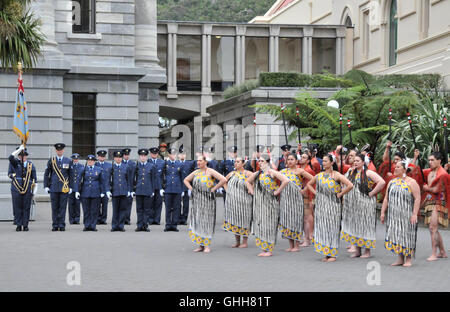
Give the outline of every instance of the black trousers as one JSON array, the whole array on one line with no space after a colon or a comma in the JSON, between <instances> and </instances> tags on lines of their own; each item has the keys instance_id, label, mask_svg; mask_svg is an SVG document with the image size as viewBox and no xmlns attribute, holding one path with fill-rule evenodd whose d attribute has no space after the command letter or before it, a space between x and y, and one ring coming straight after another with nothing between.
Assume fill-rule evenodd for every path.
<instances>
[{"instance_id":1,"label":"black trousers","mask_svg":"<svg viewBox=\"0 0 450 312\"><path fill-rule=\"evenodd\" d=\"M150 218L152 211L152 197L150 196L137 195L136 197L136 201L137 223L137 227L140 228L148 227Z\"/></svg>"},{"instance_id":2,"label":"black trousers","mask_svg":"<svg viewBox=\"0 0 450 312\"><path fill-rule=\"evenodd\" d=\"M186 190L184 196L182 196L182 208L181 208L179 221L184 223L187 222L189 210L189 200L190 198L187 191Z\"/></svg>"},{"instance_id":3,"label":"black trousers","mask_svg":"<svg viewBox=\"0 0 450 312\"><path fill-rule=\"evenodd\" d=\"M152 222L160 223L162 207L162 198L160 194L160 190L159 189L154 191L154 195L152 199L151 212L152 210L152 212L149 219L149 223L154 223Z\"/></svg>"},{"instance_id":4,"label":"black trousers","mask_svg":"<svg viewBox=\"0 0 450 312\"><path fill-rule=\"evenodd\" d=\"M65 220L67 205L68 198L69 194L68 193L56 192L52 192L50 193L52 212L52 227L55 228L65 228Z\"/></svg>"},{"instance_id":5,"label":"black trousers","mask_svg":"<svg viewBox=\"0 0 450 312\"><path fill-rule=\"evenodd\" d=\"M107 218L107 216L108 204L109 200L107 196L104 196L104 197L100 199L99 205L99 209L98 222L106 222Z\"/></svg>"},{"instance_id":6,"label":"black trousers","mask_svg":"<svg viewBox=\"0 0 450 312\"><path fill-rule=\"evenodd\" d=\"M75 222L80 222L80 206L81 202L80 200L75 198L75 194L73 191L73 193L69 195L68 200L69 219L69 223L72 224Z\"/></svg>"},{"instance_id":7,"label":"black trousers","mask_svg":"<svg viewBox=\"0 0 450 312\"><path fill-rule=\"evenodd\" d=\"M127 198L124 194L123 196L116 196L112 197L113 214L112 215L112 229L115 230L120 230L124 229L125 220L127 211L127 202L128 204Z\"/></svg>"},{"instance_id":8,"label":"black trousers","mask_svg":"<svg viewBox=\"0 0 450 312\"><path fill-rule=\"evenodd\" d=\"M133 201L133 197L131 196L129 197L127 197L127 211L125 219L126 222L130 222L132 207Z\"/></svg>"},{"instance_id":9,"label":"black trousers","mask_svg":"<svg viewBox=\"0 0 450 312\"><path fill-rule=\"evenodd\" d=\"M14 215L15 219L15 224L18 226L28 227L30 215L31 203L32 195L31 191L30 191L23 195L22 195L18 193L12 193L13 209L15 211Z\"/></svg>"},{"instance_id":10,"label":"black trousers","mask_svg":"<svg viewBox=\"0 0 450 312\"><path fill-rule=\"evenodd\" d=\"M171 228L176 228L179 220L181 204L181 194L179 193L165 193L164 196L165 201L166 223L165 227L166 229Z\"/></svg>"},{"instance_id":11,"label":"black trousers","mask_svg":"<svg viewBox=\"0 0 450 312\"><path fill-rule=\"evenodd\" d=\"M99 209L99 205L100 197L96 197L94 198L81 198L83 209L83 219L84 227L87 229L95 229L97 224Z\"/></svg>"}]
</instances>

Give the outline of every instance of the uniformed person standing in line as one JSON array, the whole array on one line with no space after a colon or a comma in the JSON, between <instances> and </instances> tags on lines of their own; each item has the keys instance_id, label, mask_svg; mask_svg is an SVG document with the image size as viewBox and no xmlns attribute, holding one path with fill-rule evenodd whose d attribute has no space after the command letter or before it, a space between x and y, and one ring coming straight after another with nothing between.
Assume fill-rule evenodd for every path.
<instances>
[{"instance_id":1,"label":"uniformed person standing in line","mask_svg":"<svg viewBox=\"0 0 450 312\"><path fill-rule=\"evenodd\" d=\"M287 158L288 156L291 152L291 148L292 146L288 144L284 144L286 145L281 146L282 154L282 156L280 156L276 164L272 164L273 169L280 171L286 168Z\"/></svg>"},{"instance_id":2,"label":"uniformed person standing in line","mask_svg":"<svg viewBox=\"0 0 450 312\"><path fill-rule=\"evenodd\" d=\"M99 200L105 196L105 181L103 177L103 170L95 164L96 159L94 155L88 155L86 161L88 162L81 172L80 177L77 184L74 185L75 196L77 200L81 198L83 210L83 219L84 227L83 231L97 231L96 227L99 213Z\"/></svg>"},{"instance_id":3,"label":"uniformed person standing in line","mask_svg":"<svg viewBox=\"0 0 450 312\"><path fill-rule=\"evenodd\" d=\"M138 149L139 161L136 165L134 180L134 195L136 195L137 228L134 230L137 232L141 231L150 232L149 224L149 219L152 212L152 199L154 195L154 186L155 172L156 168L153 163L148 161L148 149Z\"/></svg>"},{"instance_id":4,"label":"uniformed person standing in line","mask_svg":"<svg viewBox=\"0 0 450 312\"><path fill-rule=\"evenodd\" d=\"M163 171L165 163L162 159L158 158L159 148L155 147L149 149L151 158L149 160L155 167L154 192L154 196L152 202L152 214L150 215L149 222L150 224L159 225L161 216L162 204L162 198L161 193L163 177Z\"/></svg>"},{"instance_id":5,"label":"uniformed person standing in line","mask_svg":"<svg viewBox=\"0 0 450 312\"><path fill-rule=\"evenodd\" d=\"M168 152L167 148L168 148L167 144L163 142L163 143L160 144L159 149L159 153L160 157L164 160L168 160Z\"/></svg>"},{"instance_id":6,"label":"uniformed person standing in line","mask_svg":"<svg viewBox=\"0 0 450 312\"><path fill-rule=\"evenodd\" d=\"M129 159L131 150L130 148L126 148L122 150L123 155L123 159L122 162L126 165L127 165L129 169L129 173L131 181L135 180L134 179L134 175L136 166L135 162ZM128 200L127 207L127 211L125 219L125 223L126 225L130 225L132 205L133 203L133 196L131 196L126 199Z\"/></svg>"},{"instance_id":7,"label":"uniformed person standing in line","mask_svg":"<svg viewBox=\"0 0 450 312\"><path fill-rule=\"evenodd\" d=\"M80 224L80 200L75 198L75 193L73 192L69 195L68 199L69 221L70 224ZM71 155L72 162L71 165L71 169L73 173L72 178L73 176L73 187L79 182L80 174L84 167L83 165L79 163L79 153L75 153Z\"/></svg>"},{"instance_id":8,"label":"uniformed person standing in line","mask_svg":"<svg viewBox=\"0 0 450 312\"><path fill-rule=\"evenodd\" d=\"M112 166L110 180L107 181L106 185L108 198L112 198L112 205L113 209L112 220L112 227L111 232L119 231L124 232L124 228L127 211L127 205L129 197L131 197L132 181L130 178L128 166L122 163L122 152L117 150L114 154L114 163Z\"/></svg>"},{"instance_id":9,"label":"uniformed person standing in line","mask_svg":"<svg viewBox=\"0 0 450 312\"><path fill-rule=\"evenodd\" d=\"M221 163L221 168L220 173L224 176L226 177L229 173L235 170L234 166L237 155L237 146L232 146L227 150L229 151L228 156L229 154L229 158L225 160ZM226 199L226 194L223 190L223 188L220 188L218 192L223 193L224 203Z\"/></svg>"},{"instance_id":10,"label":"uniformed person standing in line","mask_svg":"<svg viewBox=\"0 0 450 312\"><path fill-rule=\"evenodd\" d=\"M64 156L65 143L58 143L53 146L55 147L57 156L49 159L44 175L44 183L45 191L50 194L52 211L52 231L65 231L65 220L68 197L72 192L73 173L70 167L71 160Z\"/></svg>"},{"instance_id":11,"label":"uniformed person standing in line","mask_svg":"<svg viewBox=\"0 0 450 312\"><path fill-rule=\"evenodd\" d=\"M259 161L258 161L264 151L264 146L262 145L257 145L256 148L256 152L254 153L253 154L251 159L247 161L246 165L245 166L245 170L247 170L253 172L259 171Z\"/></svg>"},{"instance_id":12,"label":"uniformed person standing in line","mask_svg":"<svg viewBox=\"0 0 450 312\"><path fill-rule=\"evenodd\" d=\"M207 161L208 162L207 167L211 168L220 173L220 166L219 162L215 159L214 158L214 153L215 149L214 146L210 148L204 153L204 154Z\"/></svg>"},{"instance_id":13,"label":"uniformed person standing in line","mask_svg":"<svg viewBox=\"0 0 450 312\"><path fill-rule=\"evenodd\" d=\"M183 185L182 179L181 164L180 162L176 160L176 149L170 148L168 151L169 160L165 160L165 168L163 171L163 189L161 191L161 197L164 193L164 197L166 216L166 222L164 232L173 231L178 232L177 226L179 219L181 207L181 198L184 194L182 185Z\"/></svg>"},{"instance_id":14,"label":"uniformed person standing in line","mask_svg":"<svg viewBox=\"0 0 450 312\"><path fill-rule=\"evenodd\" d=\"M106 150L99 150L97 153L97 159L98 161L94 164L97 166L103 169L103 177L105 181L110 181L110 177L112 164L108 162L105 162L106 158L107 152ZM99 213L97 223L99 225L106 225L107 223L107 218L108 204L109 200L107 196L104 196L104 197L100 199L99 208Z\"/></svg>"},{"instance_id":15,"label":"uniformed person standing in line","mask_svg":"<svg viewBox=\"0 0 450 312\"><path fill-rule=\"evenodd\" d=\"M190 174L194 171L195 166L195 161L186 160L186 154L183 148L183 145L180 145L178 157L181 165L181 175L182 181ZM189 200L191 192L186 186L182 183L184 195L182 192L181 205L182 203L179 220L178 225L186 225L189 211Z\"/></svg>"},{"instance_id":16,"label":"uniformed person standing in line","mask_svg":"<svg viewBox=\"0 0 450 312\"><path fill-rule=\"evenodd\" d=\"M8 175L11 180L11 190L14 218L16 227L16 231L29 231L28 225L29 221L32 197L37 192L36 173L35 166L31 162L27 160L28 153L25 147L22 145L18 148L9 157L9 166ZM22 160L23 162L23 168L22 165Z\"/></svg>"}]
</instances>

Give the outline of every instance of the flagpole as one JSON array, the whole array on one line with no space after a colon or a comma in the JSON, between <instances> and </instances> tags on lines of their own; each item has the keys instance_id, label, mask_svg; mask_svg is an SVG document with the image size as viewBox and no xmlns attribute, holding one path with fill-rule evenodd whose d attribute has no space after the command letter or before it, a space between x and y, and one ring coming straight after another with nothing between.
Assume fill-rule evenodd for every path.
<instances>
[{"instance_id":1,"label":"flagpole","mask_svg":"<svg viewBox=\"0 0 450 312\"><path fill-rule=\"evenodd\" d=\"M413 142L414 144L414 148L417 149L417 144L416 142L414 133L413 128L411 116L409 112L407 114L408 121L410 126ZM418 162L420 170L424 183L425 183L425 179L423 171L420 163L420 159L418 159Z\"/></svg>"},{"instance_id":2,"label":"flagpole","mask_svg":"<svg viewBox=\"0 0 450 312\"><path fill-rule=\"evenodd\" d=\"M284 112L285 109L282 102L281 105L281 109L283 122L284 130L286 145L288 144L288 141L287 132L285 119Z\"/></svg>"},{"instance_id":3,"label":"flagpole","mask_svg":"<svg viewBox=\"0 0 450 312\"><path fill-rule=\"evenodd\" d=\"M296 113L299 125L297 129L298 129L298 137L299 143L301 146L301 138L300 123L300 119L298 106L296 106Z\"/></svg>"},{"instance_id":4,"label":"flagpole","mask_svg":"<svg viewBox=\"0 0 450 312\"><path fill-rule=\"evenodd\" d=\"M393 109L389 108L389 117L388 115L389 131L388 140L391 141L391 131L392 121L391 123L392 115L392 110ZM392 163L391 158L391 147L388 148L389 158L389 172L391 172L391 167Z\"/></svg>"},{"instance_id":5,"label":"flagpole","mask_svg":"<svg viewBox=\"0 0 450 312\"><path fill-rule=\"evenodd\" d=\"M21 141L23 146L24 146L24 150L21 151L22 156L21 160L22 168L22 183L24 182L25 174L24 161L24 157L26 145L26 142L25 142L22 137ZM18 86L19 88L19 84L23 81L22 73L23 75L23 70L22 63L20 62L18 62L18 67L17 65L18 71ZM17 92L21 92L21 89L20 91Z\"/></svg>"}]
</instances>

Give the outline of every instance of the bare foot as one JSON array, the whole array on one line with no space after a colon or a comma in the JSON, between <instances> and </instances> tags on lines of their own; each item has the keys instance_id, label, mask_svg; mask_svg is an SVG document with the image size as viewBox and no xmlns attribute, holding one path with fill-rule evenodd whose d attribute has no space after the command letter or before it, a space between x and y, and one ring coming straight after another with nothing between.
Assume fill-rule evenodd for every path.
<instances>
[{"instance_id":1,"label":"bare foot","mask_svg":"<svg viewBox=\"0 0 450 312\"><path fill-rule=\"evenodd\" d=\"M284 250L287 252L291 252L292 250L292 248L289 248Z\"/></svg>"},{"instance_id":2,"label":"bare foot","mask_svg":"<svg viewBox=\"0 0 450 312\"><path fill-rule=\"evenodd\" d=\"M266 252L262 252L256 256L261 257L265 254L265 253Z\"/></svg>"},{"instance_id":3,"label":"bare foot","mask_svg":"<svg viewBox=\"0 0 450 312\"><path fill-rule=\"evenodd\" d=\"M268 257L273 255L272 252L268 252L264 253L265 254L261 256L265 257Z\"/></svg>"},{"instance_id":4,"label":"bare foot","mask_svg":"<svg viewBox=\"0 0 450 312\"><path fill-rule=\"evenodd\" d=\"M296 247L294 248L293 249L292 247L291 252L299 252L300 250L300 248Z\"/></svg>"},{"instance_id":5,"label":"bare foot","mask_svg":"<svg viewBox=\"0 0 450 312\"><path fill-rule=\"evenodd\" d=\"M236 243L230 247L232 248L236 248L240 246L240 244Z\"/></svg>"},{"instance_id":6,"label":"bare foot","mask_svg":"<svg viewBox=\"0 0 450 312\"><path fill-rule=\"evenodd\" d=\"M350 253L355 253L357 251L356 247L352 246L350 246L350 248L346 251Z\"/></svg>"},{"instance_id":7,"label":"bare foot","mask_svg":"<svg viewBox=\"0 0 450 312\"><path fill-rule=\"evenodd\" d=\"M336 258L335 257L331 257L326 261L329 262L335 262L336 260Z\"/></svg>"},{"instance_id":8,"label":"bare foot","mask_svg":"<svg viewBox=\"0 0 450 312\"><path fill-rule=\"evenodd\" d=\"M367 251L360 257L363 258L370 258L371 256L370 250L368 251Z\"/></svg>"},{"instance_id":9,"label":"bare foot","mask_svg":"<svg viewBox=\"0 0 450 312\"><path fill-rule=\"evenodd\" d=\"M210 251L211 251L209 247L205 247L204 249L204 253L210 253Z\"/></svg>"},{"instance_id":10,"label":"bare foot","mask_svg":"<svg viewBox=\"0 0 450 312\"><path fill-rule=\"evenodd\" d=\"M350 257L351 258L356 258L361 257L361 254L359 253L355 253L357 252L353 253Z\"/></svg>"},{"instance_id":11,"label":"bare foot","mask_svg":"<svg viewBox=\"0 0 450 312\"><path fill-rule=\"evenodd\" d=\"M322 262L328 262L328 257L326 257L322 259Z\"/></svg>"},{"instance_id":12,"label":"bare foot","mask_svg":"<svg viewBox=\"0 0 450 312\"><path fill-rule=\"evenodd\" d=\"M304 242L299 246L302 247L306 247L310 246L310 243L306 241Z\"/></svg>"},{"instance_id":13,"label":"bare foot","mask_svg":"<svg viewBox=\"0 0 450 312\"><path fill-rule=\"evenodd\" d=\"M436 257L441 258L448 258L447 254L444 252L440 252L438 256Z\"/></svg>"},{"instance_id":14,"label":"bare foot","mask_svg":"<svg viewBox=\"0 0 450 312\"><path fill-rule=\"evenodd\" d=\"M192 251L197 252L202 252L204 250L203 247L200 247L194 250Z\"/></svg>"},{"instance_id":15,"label":"bare foot","mask_svg":"<svg viewBox=\"0 0 450 312\"><path fill-rule=\"evenodd\" d=\"M431 255L428 259L427 257L427 261L434 261L438 260L438 257L434 255Z\"/></svg>"},{"instance_id":16,"label":"bare foot","mask_svg":"<svg viewBox=\"0 0 450 312\"><path fill-rule=\"evenodd\" d=\"M405 263L401 262L397 261L397 262L391 264L391 266L400 266L404 264Z\"/></svg>"},{"instance_id":17,"label":"bare foot","mask_svg":"<svg viewBox=\"0 0 450 312\"><path fill-rule=\"evenodd\" d=\"M411 267L412 266L412 262L410 261L406 261L403 265L403 267Z\"/></svg>"},{"instance_id":18,"label":"bare foot","mask_svg":"<svg viewBox=\"0 0 450 312\"><path fill-rule=\"evenodd\" d=\"M242 244L237 248L247 248L248 246L248 244L246 243Z\"/></svg>"}]
</instances>

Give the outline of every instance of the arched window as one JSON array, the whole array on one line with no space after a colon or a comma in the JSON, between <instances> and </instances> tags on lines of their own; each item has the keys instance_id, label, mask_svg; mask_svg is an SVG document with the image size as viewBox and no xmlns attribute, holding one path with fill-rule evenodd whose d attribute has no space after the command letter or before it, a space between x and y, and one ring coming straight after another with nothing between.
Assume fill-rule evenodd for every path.
<instances>
[{"instance_id":1,"label":"arched window","mask_svg":"<svg viewBox=\"0 0 450 312\"><path fill-rule=\"evenodd\" d=\"M392 66L396 64L397 56L396 49L397 51L397 43L398 25L397 6L397 2L396 0L392 0L390 8L389 23L389 66Z\"/></svg>"},{"instance_id":2,"label":"arched window","mask_svg":"<svg viewBox=\"0 0 450 312\"><path fill-rule=\"evenodd\" d=\"M353 27L353 24L351 19L350 16L347 16L345 22L345 26L348 27Z\"/></svg>"}]
</instances>

